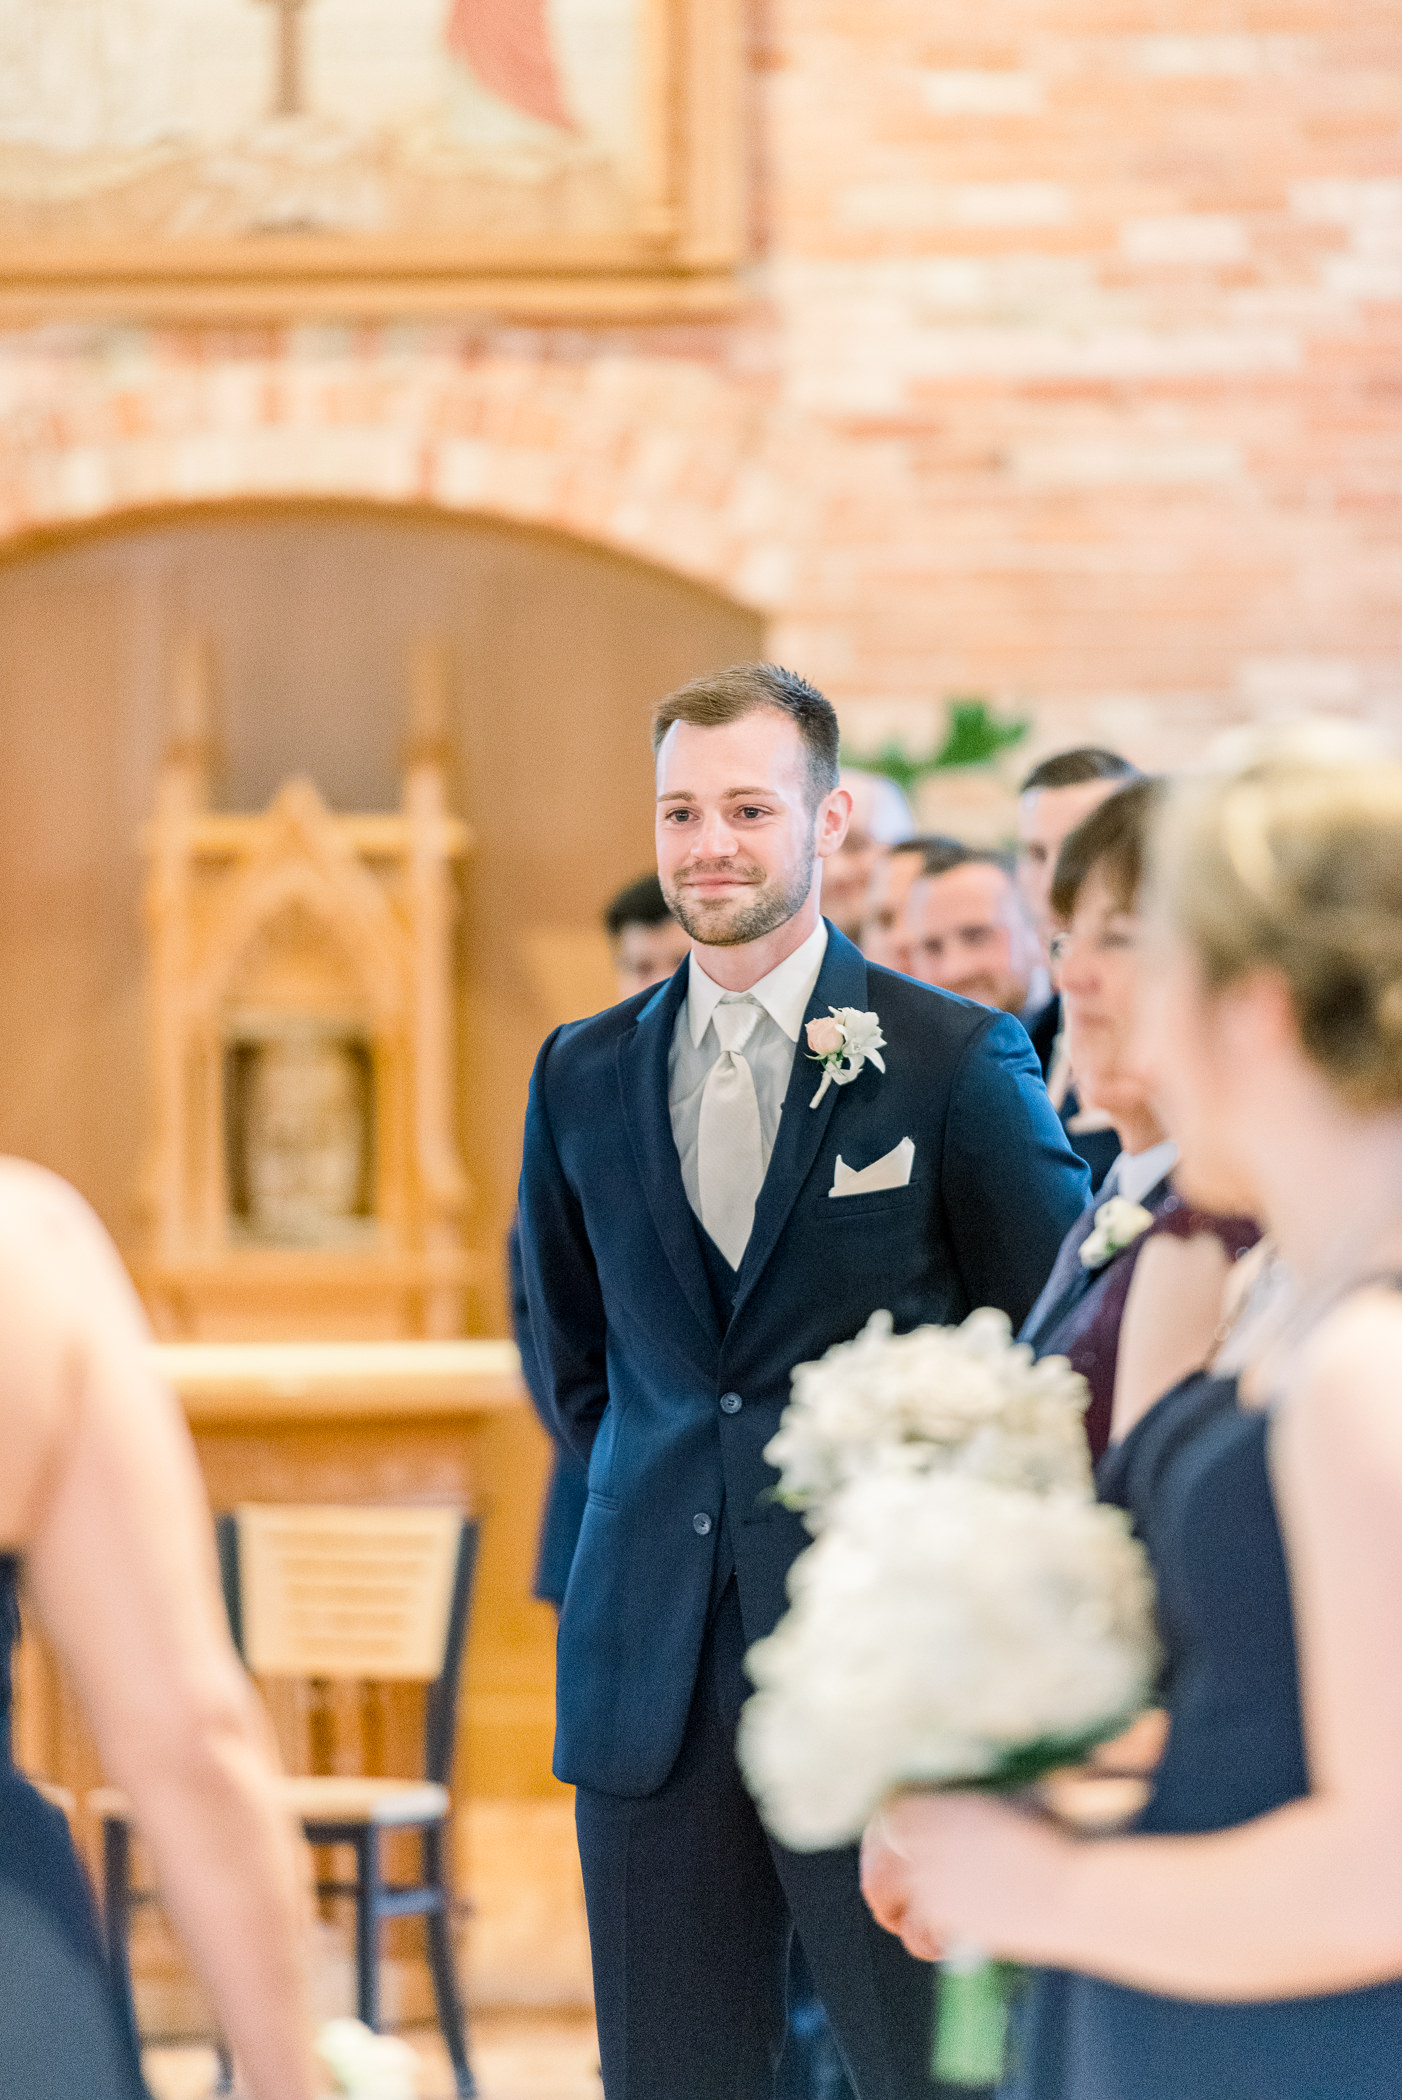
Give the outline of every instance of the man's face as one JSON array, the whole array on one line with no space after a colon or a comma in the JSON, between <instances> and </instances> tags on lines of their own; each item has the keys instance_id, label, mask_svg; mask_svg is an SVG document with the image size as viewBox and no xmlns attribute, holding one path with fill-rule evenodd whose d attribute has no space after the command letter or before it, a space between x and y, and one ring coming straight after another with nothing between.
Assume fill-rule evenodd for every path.
<instances>
[{"instance_id":1,"label":"man's face","mask_svg":"<svg viewBox=\"0 0 1402 2100\"><path fill-rule=\"evenodd\" d=\"M848 938L859 941L872 877L886 849L880 836L881 784L859 774L850 780L851 814L845 837L823 872L823 906L825 914Z\"/></svg>"},{"instance_id":2,"label":"man's face","mask_svg":"<svg viewBox=\"0 0 1402 2100\"><path fill-rule=\"evenodd\" d=\"M1050 918L1050 891L1060 847L1068 836L1091 812L1126 783L1123 779L1093 781L1069 787L1035 790L1021 797L1019 807L1018 883L1044 951L1055 929Z\"/></svg>"},{"instance_id":3,"label":"man's face","mask_svg":"<svg viewBox=\"0 0 1402 2100\"><path fill-rule=\"evenodd\" d=\"M907 905L907 926L912 952L912 973L927 983L1002 1010L1016 1013L1026 1005L1033 973L1039 962L1039 949L1013 881L999 866L976 861L914 882Z\"/></svg>"},{"instance_id":4,"label":"man's face","mask_svg":"<svg viewBox=\"0 0 1402 2100\"><path fill-rule=\"evenodd\" d=\"M684 929L673 918L654 923L633 922L624 924L610 945L620 1000L628 998L670 977L690 949L690 940Z\"/></svg>"},{"instance_id":5,"label":"man's face","mask_svg":"<svg viewBox=\"0 0 1402 2100\"><path fill-rule=\"evenodd\" d=\"M905 908L911 887L920 871L923 856L920 850L906 851L898 847L889 850L878 862L872 876L860 930L860 945L867 960L906 974L913 974L911 950Z\"/></svg>"},{"instance_id":6,"label":"man's face","mask_svg":"<svg viewBox=\"0 0 1402 2100\"><path fill-rule=\"evenodd\" d=\"M793 722L779 710L760 707L735 722L712 728L674 722L658 752L656 834L659 877L669 909L689 936L707 946L737 946L757 940L795 916L816 888L819 862L834 853L845 832L851 797L837 788L812 809L805 748Z\"/></svg>"}]
</instances>

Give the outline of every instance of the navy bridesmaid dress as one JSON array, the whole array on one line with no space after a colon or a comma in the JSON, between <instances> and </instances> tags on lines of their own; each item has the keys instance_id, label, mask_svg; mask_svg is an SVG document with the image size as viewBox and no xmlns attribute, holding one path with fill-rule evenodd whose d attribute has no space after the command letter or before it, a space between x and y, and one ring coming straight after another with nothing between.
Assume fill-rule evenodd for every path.
<instances>
[{"instance_id":1,"label":"navy bridesmaid dress","mask_svg":"<svg viewBox=\"0 0 1402 2100\"><path fill-rule=\"evenodd\" d=\"M10 1657L18 1631L15 1560L0 1556L0 2093L7 2100L149 2100L133 2035L110 1984L91 1895L63 1816L22 1777L12 1763Z\"/></svg>"},{"instance_id":2,"label":"navy bridesmaid dress","mask_svg":"<svg viewBox=\"0 0 1402 2100\"><path fill-rule=\"evenodd\" d=\"M1101 1464L1101 1498L1129 1509L1153 1563L1166 1665L1163 1700L1172 1717L1163 1759L1136 1828L1143 1833L1203 1833L1229 1829L1308 1793L1289 1578L1268 1467L1268 1415L1238 1406L1235 1381L1199 1372L1166 1395ZM1000 2091L1004 2100L1395 2100L1402 2091L1402 1981L1342 1993L1267 2002L1188 2002L1061 1971L1036 1974L1015 2022L1012 2068Z\"/></svg>"}]
</instances>

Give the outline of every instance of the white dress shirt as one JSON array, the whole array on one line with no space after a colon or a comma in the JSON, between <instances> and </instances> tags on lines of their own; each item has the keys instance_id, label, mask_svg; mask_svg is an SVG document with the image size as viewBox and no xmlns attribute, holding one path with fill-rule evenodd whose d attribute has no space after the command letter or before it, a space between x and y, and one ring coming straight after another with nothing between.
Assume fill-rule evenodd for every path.
<instances>
[{"instance_id":1,"label":"white dress shirt","mask_svg":"<svg viewBox=\"0 0 1402 2100\"><path fill-rule=\"evenodd\" d=\"M1178 1147L1174 1141L1166 1139L1138 1153L1120 1152L1107 1175L1096 1200L1105 1201L1115 1194L1132 1203L1142 1205L1144 1197L1173 1170L1178 1160Z\"/></svg>"},{"instance_id":2,"label":"white dress shirt","mask_svg":"<svg viewBox=\"0 0 1402 2100\"><path fill-rule=\"evenodd\" d=\"M741 996L762 1010L741 1054L749 1065L759 1108L763 1165L767 1173L802 1026L826 950L828 933L823 921L789 957ZM692 950L687 996L678 1013L669 1058L669 1110L687 1200L698 1218L702 1215L697 1158L701 1095L708 1073L722 1051L711 1017L727 991L708 976Z\"/></svg>"}]
</instances>

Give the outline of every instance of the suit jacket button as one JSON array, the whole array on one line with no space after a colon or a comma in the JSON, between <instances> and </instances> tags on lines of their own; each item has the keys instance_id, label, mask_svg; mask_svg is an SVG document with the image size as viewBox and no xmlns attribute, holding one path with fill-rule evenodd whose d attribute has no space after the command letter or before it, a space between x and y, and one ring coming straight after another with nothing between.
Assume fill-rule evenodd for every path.
<instances>
[{"instance_id":1,"label":"suit jacket button","mask_svg":"<svg viewBox=\"0 0 1402 2100\"><path fill-rule=\"evenodd\" d=\"M739 1413L743 1406L742 1396L733 1391L729 1391L721 1395L719 1404L722 1412L728 1415L734 1415Z\"/></svg>"},{"instance_id":2,"label":"suit jacket button","mask_svg":"<svg viewBox=\"0 0 1402 2100\"><path fill-rule=\"evenodd\" d=\"M705 1536L709 1534L712 1528L712 1518L706 1512L698 1512L693 1517L692 1521L694 1531L700 1536Z\"/></svg>"}]
</instances>

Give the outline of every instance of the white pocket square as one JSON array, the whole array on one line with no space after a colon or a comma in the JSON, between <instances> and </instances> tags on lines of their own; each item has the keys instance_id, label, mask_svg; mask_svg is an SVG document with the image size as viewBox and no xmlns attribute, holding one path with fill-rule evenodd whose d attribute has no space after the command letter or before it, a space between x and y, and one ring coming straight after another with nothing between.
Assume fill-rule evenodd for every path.
<instances>
[{"instance_id":1,"label":"white pocket square","mask_svg":"<svg viewBox=\"0 0 1402 2100\"><path fill-rule=\"evenodd\" d=\"M913 1140L906 1136L888 1153L861 1170L847 1166L839 1153L835 1163L833 1185L829 1191L829 1197L836 1198L904 1187L910 1183L915 1151Z\"/></svg>"}]
</instances>

